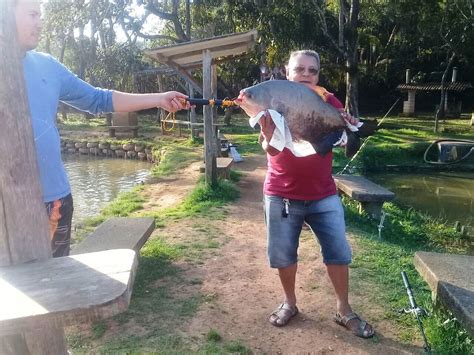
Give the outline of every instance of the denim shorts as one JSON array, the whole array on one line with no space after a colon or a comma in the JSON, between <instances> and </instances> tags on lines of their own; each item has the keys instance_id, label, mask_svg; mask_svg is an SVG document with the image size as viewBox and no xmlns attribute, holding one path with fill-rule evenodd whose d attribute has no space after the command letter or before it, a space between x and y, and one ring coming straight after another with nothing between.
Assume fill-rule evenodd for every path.
<instances>
[{"instance_id":1,"label":"denim shorts","mask_svg":"<svg viewBox=\"0 0 474 355\"><path fill-rule=\"evenodd\" d=\"M272 268L284 268L296 263L298 259L299 236L304 222L308 224L318 240L320 245L324 264L348 265L351 261L352 255L350 246L346 238L345 229L344 212L341 201L338 195L334 195L318 200L307 201L297 200L289 200L276 196L264 195L265 220L266 224L269 262Z\"/></svg>"}]
</instances>

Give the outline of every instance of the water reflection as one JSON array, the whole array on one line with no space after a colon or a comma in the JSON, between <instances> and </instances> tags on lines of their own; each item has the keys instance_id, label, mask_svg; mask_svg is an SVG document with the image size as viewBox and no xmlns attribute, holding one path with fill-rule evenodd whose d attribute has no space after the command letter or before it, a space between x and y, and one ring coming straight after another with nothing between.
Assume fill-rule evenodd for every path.
<instances>
[{"instance_id":1,"label":"water reflection","mask_svg":"<svg viewBox=\"0 0 474 355\"><path fill-rule=\"evenodd\" d=\"M437 173L419 173L415 174L397 173L376 174L369 176L373 181L378 183L392 191L396 194L395 201L406 206L412 207L418 210L426 212L435 218L439 218L451 222L460 221L462 225L470 226L474 226L474 173L468 172L457 173L451 172L441 172Z\"/></svg>"},{"instance_id":2,"label":"water reflection","mask_svg":"<svg viewBox=\"0 0 474 355\"><path fill-rule=\"evenodd\" d=\"M74 211L73 224L82 220L86 217L93 216L99 213L101 209L116 197L121 192L128 191L134 186L142 182L147 176L151 167L149 163L134 160L118 159L111 159L72 155L64 155L63 158L71 185L74 201Z\"/></svg>"}]
</instances>

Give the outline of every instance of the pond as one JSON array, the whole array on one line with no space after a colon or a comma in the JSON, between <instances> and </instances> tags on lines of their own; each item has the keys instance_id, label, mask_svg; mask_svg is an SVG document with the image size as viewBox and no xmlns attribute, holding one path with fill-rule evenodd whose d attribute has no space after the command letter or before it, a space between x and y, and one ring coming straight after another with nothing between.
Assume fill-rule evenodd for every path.
<instances>
[{"instance_id":1,"label":"pond","mask_svg":"<svg viewBox=\"0 0 474 355\"><path fill-rule=\"evenodd\" d=\"M116 198L119 193L128 191L138 184L142 183L149 174L151 167L150 163L135 160L125 159L111 159L96 157L72 155L64 155L63 160L70 180L74 202L74 210L73 225L87 217L97 215L103 207Z\"/></svg>"},{"instance_id":2,"label":"pond","mask_svg":"<svg viewBox=\"0 0 474 355\"><path fill-rule=\"evenodd\" d=\"M433 217L448 221L453 224L458 220L462 225L469 226L471 230L474 226L474 172L437 172L433 173L379 173L369 175L370 179L396 193L395 202L415 209L427 213Z\"/></svg>"}]
</instances>

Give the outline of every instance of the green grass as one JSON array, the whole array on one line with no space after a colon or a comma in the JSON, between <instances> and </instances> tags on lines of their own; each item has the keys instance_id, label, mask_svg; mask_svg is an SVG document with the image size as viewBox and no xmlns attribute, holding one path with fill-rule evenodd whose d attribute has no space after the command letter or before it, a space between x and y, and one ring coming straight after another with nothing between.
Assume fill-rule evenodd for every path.
<instances>
[{"instance_id":1,"label":"green grass","mask_svg":"<svg viewBox=\"0 0 474 355\"><path fill-rule=\"evenodd\" d=\"M366 139L364 145L357 156L351 163L351 167L363 171L371 171L383 169L390 165L395 166L430 167L423 160L423 155L425 151L432 142L439 139L461 139L474 140L474 131L469 124L469 120L447 120L440 124L440 133L434 133L432 119L428 118L414 118L388 117L380 122L380 128L376 134ZM335 171L338 171L348 163L349 159L345 157L342 149L336 148L334 151L334 161Z\"/></svg>"},{"instance_id":2,"label":"green grass","mask_svg":"<svg viewBox=\"0 0 474 355\"><path fill-rule=\"evenodd\" d=\"M191 193L180 205L162 210L156 213L147 213L144 215L154 217L157 224L162 225L168 220L175 220L185 218L190 218L196 216L212 216L213 219L219 219L225 217L226 211L220 207L227 203L231 202L238 198L240 194L233 181L219 180L214 187L205 183L202 176L195 188ZM231 178L238 179L240 174L231 174Z\"/></svg>"},{"instance_id":3,"label":"green grass","mask_svg":"<svg viewBox=\"0 0 474 355\"><path fill-rule=\"evenodd\" d=\"M414 253L419 250L444 252L467 253L470 241L452 228L416 211L399 207L388 203L384 209L387 213L382 231L382 239L378 238L377 223L358 213L356 203L344 199L348 229L358 236L355 240L357 250L351 268L352 290L365 298L365 303L371 302L385 306L383 317L395 322L399 327L401 340L410 343L416 340L421 341L416 321L411 315L398 315L398 309L409 308L409 302L401 276L401 271L406 271L413 289L417 303L433 315L424 321L429 342L437 353L473 354L471 340L456 321L446 322L448 318L441 307L433 307L431 300L431 290L415 270L413 263ZM362 293L369 288L371 294Z\"/></svg>"},{"instance_id":4,"label":"green grass","mask_svg":"<svg viewBox=\"0 0 474 355\"><path fill-rule=\"evenodd\" d=\"M185 140L176 140L173 142L167 142L165 146L160 147L159 145L154 148L154 155L158 157L159 163L154 166L151 170L151 176L157 178L169 175L187 166L192 162L197 161L202 158L202 152L200 147L201 143L199 140L191 139L192 138Z\"/></svg>"},{"instance_id":5,"label":"green grass","mask_svg":"<svg viewBox=\"0 0 474 355\"><path fill-rule=\"evenodd\" d=\"M105 117L94 116L91 118L85 118L83 114L73 113L67 113L67 120L62 120L61 115L58 115L58 128L62 129L71 130L96 130L101 127L105 127L107 126Z\"/></svg>"}]
</instances>

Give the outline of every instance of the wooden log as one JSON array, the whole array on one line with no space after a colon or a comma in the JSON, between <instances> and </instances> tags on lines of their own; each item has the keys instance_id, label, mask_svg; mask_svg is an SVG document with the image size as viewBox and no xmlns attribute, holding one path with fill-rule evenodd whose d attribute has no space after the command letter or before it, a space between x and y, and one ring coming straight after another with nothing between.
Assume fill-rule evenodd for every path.
<instances>
[{"instance_id":1,"label":"wooden log","mask_svg":"<svg viewBox=\"0 0 474 355\"><path fill-rule=\"evenodd\" d=\"M49 241L49 226L45 211L45 207L43 203L31 122L21 63L21 54L15 39L16 28L14 22L13 1L1 1L0 6L0 78L0 113L2 124L0 132L0 153L2 157L8 157L10 152L16 152L15 158L3 158L0 173L0 266L21 263L37 259L43 259L51 257L51 249Z\"/></svg>"}]
</instances>

